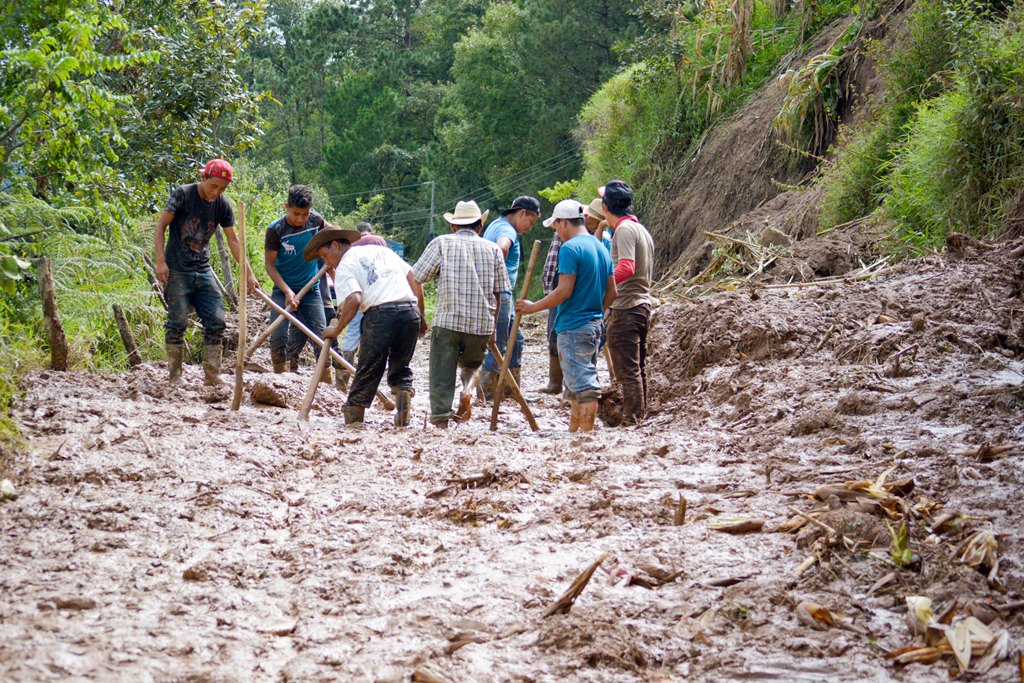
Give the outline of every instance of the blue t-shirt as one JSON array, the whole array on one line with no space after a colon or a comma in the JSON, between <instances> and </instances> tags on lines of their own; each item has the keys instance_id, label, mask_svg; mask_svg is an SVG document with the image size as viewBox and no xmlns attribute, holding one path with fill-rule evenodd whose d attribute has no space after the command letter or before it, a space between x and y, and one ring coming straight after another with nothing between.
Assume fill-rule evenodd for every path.
<instances>
[{"instance_id":1,"label":"blue t-shirt","mask_svg":"<svg viewBox=\"0 0 1024 683\"><path fill-rule=\"evenodd\" d=\"M492 222L486 229L483 235L484 238L496 244L501 237L506 237L512 242L505 263L512 289L514 291L516 284L521 256L521 249L516 229L502 216Z\"/></svg>"},{"instance_id":2,"label":"blue t-shirt","mask_svg":"<svg viewBox=\"0 0 1024 683\"><path fill-rule=\"evenodd\" d=\"M597 239L591 235L576 235L561 246L558 256L558 275L574 275L576 278L570 298L557 307L554 329L556 333L578 328L593 320L603 318L603 302L607 287L608 278L613 274L613 267L609 253Z\"/></svg>"},{"instance_id":3,"label":"blue t-shirt","mask_svg":"<svg viewBox=\"0 0 1024 683\"><path fill-rule=\"evenodd\" d=\"M289 287L296 291L305 285L317 272L319 268L317 260L305 261L303 254L304 249L316 232L326 226L321 214L311 211L305 224L298 228L291 226L283 216L268 227L265 239L265 251L277 251L275 266Z\"/></svg>"}]
</instances>

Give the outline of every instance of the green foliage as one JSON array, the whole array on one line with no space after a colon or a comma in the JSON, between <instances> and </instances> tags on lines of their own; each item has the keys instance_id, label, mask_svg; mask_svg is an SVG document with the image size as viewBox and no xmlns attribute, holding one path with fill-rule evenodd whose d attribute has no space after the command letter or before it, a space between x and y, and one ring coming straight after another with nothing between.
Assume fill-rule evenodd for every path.
<instances>
[{"instance_id":1,"label":"green foliage","mask_svg":"<svg viewBox=\"0 0 1024 683\"><path fill-rule=\"evenodd\" d=\"M554 204L565 199L573 197L582 192L582 180L558 181L553 186L539 190L538 194L550 203Z\"/></svg>"}]
</instances>

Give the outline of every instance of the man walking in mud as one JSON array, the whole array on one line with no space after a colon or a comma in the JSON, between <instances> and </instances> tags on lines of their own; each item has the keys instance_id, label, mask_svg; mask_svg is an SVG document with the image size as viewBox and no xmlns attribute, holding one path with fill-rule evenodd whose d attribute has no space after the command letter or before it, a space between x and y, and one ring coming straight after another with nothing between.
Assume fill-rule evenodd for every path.
<instances>
[{"instance_id":1,"label":"man walking in mud","mask_svg":"<svg viewBox=\"0 0 1024 683\"><path fill-rule=\"evenodd\" d=\"M223 354L223 334L226 327L224 303L210 263L209 241L219 227L224 231L231 253L237 262L240 258L240 249L231 206L223 194L233 178L233 168L224 159L212 159L203 168L201 182L182 185L173 190L157 221L154 233L155 266L157 279L164 285L168 316L165 326L165 341L168 358L169 382L173 385L183 384L182 373L184 336L188 323L188 307L192 306L201 320L204 332L203 353L204 384L210 386L223 384L220 374ZM259 284L247 265L245 276L249 290L259 289ZM165 233L170 235L165 245Z\"/></svg>"},{"instance_id":2,"label":"man walking in mud","mask_svg":"<svg viewBox=\"0 0 1024 683\"><path fill-rule=\"evenodd\" d=\"M529 314L557 307L555 325L560 363L571 401L569 432L593 430L600 392L597 370L597 360L604 310L616 299L616 288L610 256L601 244L585 227L584 208L577 200L562 200L555 206L551 217L544 221L544 226L553 228L562 242L558 256L558 284L554 290L536 303L524 299L515 302L517 312Z\"/></svg>"},{"instance_id":3,"label":"man walking in mud","mask_svg":"<svg viewBox=\"0 0 1024 683\"><path fill-rule=\"evenodd\" d=\"M300 300L295 295L318 271L317 264L306 261L303 257L304 250L317 232L325 227L326 223L321 215L312 210L312 190L304 185L293 185L288 191L284 214L267 228L264 243L264 265L274 285L271 298L281 307L291 311L317 336L321 335L326 324L326 307L321 290L325 280L318 281ZM293 325L286 321L274 329L270 339L271 359L274 373L297 372L300 354L308 338ZM279 314L272 310L270 314L270 324L274 323ZM330 369L326 367L324 381L330 382Z\"/></svg>"},{"instance_id":4,"label":"man walking in mud","mask_svg":"<svg viewBox=\"0 0 1024 683\"><path fill-rule=\"evenodd\" d=\"M422 293L412 274L412 268L389 248L375 245L352 248L360 236L360 232L331 227L317 233L305 248L303 256L308 262L320 257L335 270L335 285L337 297L341 303L337 319L323 332L325 341L335 339L359 311L363 311L362 332L356 371L343 412L346 425L363 423L365 409L371 404L386 368L388 384L396 399L395 427L408 426L411 399L413 394L413 373L410 365L418 337L426 332L425 319L421 317Z\"/></svg>"},{"instance_id":5,"label":"man walking in mud","mask_svg":"<svg viewBox=\"0 0 1024 683\"><path fill-rule=\"evenodd\" d=\"M639 423L645 418L647 408L646 343L651 311L650 289L652 285L654 250L652 236L632 212L633 191L624 181L614 180L600 189L606 221L613 230L611 257L614 264L614 277L618 290L607 324L607 342L616 376L622 390L624 419L628 422Z\"/></svg>"},{"instance_id":6,"label":"man walking in mud","mask_svg":"<svg viewBox=\"0 0 1024 683\"><path fill-rule=\"evenodd\" d=\"M479 237L485 216L474 201L460 201L453 212L443 214L451 229L451 234L439 236L429 243L412 270L419 285L438 278L437 302L431 341L429 371L431 421L436 427L446 428L452 416L452 403L457 367L462 369L460 377L465 397L473 376L483 361L489 340L494 334L500 301L500 294L511 290L503 254L496 244ZM419 311L423 312L423 299L421 295Z\"/></svg>"},{"instance_id":7,"label":"man walking in mud","mask_svg":"<svg viewBox=\"0 0 1024 683\"><path fill-rule=\"evenodd\" d=\"M501 294L495 336L496 347L503 354L510 353L509 369L516 383L520 385L521 357L525 339L521 330L517 330L517 336L508 349L509 335L514 322L513 291L516 285L521 257L521 247L519 237L530 229L540 215L540 203L536 198L529 196L520 196L513 201L510 208L505 210L484 230L483 237L497 245L503 254L511 289ZM498 378L499 366L493 354L488 352L485 357L478 384L479 392L485 400L490 400Z\"/></svg>"}]
</instances>

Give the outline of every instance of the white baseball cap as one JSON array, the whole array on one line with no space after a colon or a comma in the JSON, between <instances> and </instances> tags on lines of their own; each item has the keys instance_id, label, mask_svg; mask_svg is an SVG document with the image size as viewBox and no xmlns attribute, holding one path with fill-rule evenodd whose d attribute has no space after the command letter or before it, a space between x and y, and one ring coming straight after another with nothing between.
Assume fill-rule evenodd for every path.
<instances>
[{"instance_id":1,"label":"white baseball cap","mask_svg":"<svg viewBox=\"0 0 1024 683\"><path fill-rule=\"evenodd\" d=\"M560 201L556 204L550 217L542 222L545 227L551 227L554 222L559 219L580 219L584 218L584 205L573 199L568 199Z\"/></svg>"}]
</instances>

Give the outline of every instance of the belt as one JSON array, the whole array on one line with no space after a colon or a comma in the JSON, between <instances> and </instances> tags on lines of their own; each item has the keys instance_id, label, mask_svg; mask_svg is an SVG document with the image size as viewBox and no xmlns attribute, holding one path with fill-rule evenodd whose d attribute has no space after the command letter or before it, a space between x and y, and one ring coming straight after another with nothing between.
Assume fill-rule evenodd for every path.
<instances>
[{"instance_id":1,"label":"belt","mask_svg":"<svg viewBox=\"0 0 1024 683\"><path fill-rule=\"evenodd\" d=\"M417 307L418 303L414 301L400 301L396 302L390 302L377 305L367 309L367 312L375 310L389 310L409 308L413 308Z\"/></svg>"}]
</instances>

